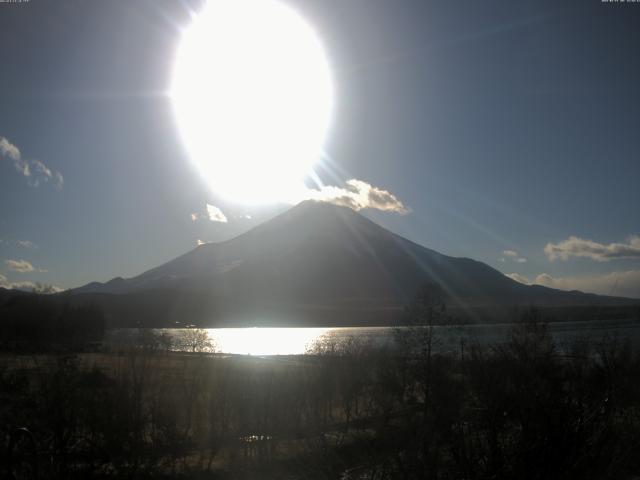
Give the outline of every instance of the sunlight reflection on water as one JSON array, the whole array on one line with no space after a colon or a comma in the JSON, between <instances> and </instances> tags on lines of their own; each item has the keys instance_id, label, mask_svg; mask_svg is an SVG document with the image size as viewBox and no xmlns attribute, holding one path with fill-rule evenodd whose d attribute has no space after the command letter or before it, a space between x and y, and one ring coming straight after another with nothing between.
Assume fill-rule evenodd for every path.
<instances>
[{"instance_id":1,"label":"sunlight reflection on water","mask_svg":"<svg viewBox=\"0 0 640 480\"><path fill-rule=\"evenodd\" d=\"M340 344L352 338L371 345L385 345L393 341L395 327L348 327L326 328L258 328L227 328L207 329L209 337L215 344L217 352L233 354L268 355L295 355L309 353L310 349L322 342ZM559 352L569 348L575 339L588 338L594 341L601 341L604 337L627 339L640 347L640 323L632 319L615 320L564 322L550 322L549 327ZM465 344L494 345L499 344L507 340L512 325L506 324L462 325L434 326L434 349L439 352L460 350L462 341Z\"/></svg>"},{"instance_id":2,"label":"sunlight reflection on water","mask_svg":"<svg viewBox=\"0 0 640 480\"><path fill-rule=\"evenodd\" d=\"M211 328L202 330L213 344L214 350L219 353L230 354L263 356L278 355L299 355L307 353L320 343L329 344L339 344L351 338L373 345L385 345L393 341L394 327L274 328L256 327L254 328ZM563 350L578 338L587 338L593 341L598 341L606 337L630 341L640 348L640 322L633 319L571 322L553 322L549 324L550 331L559 350ZM461 344L495 345L507 340L511 325L505 324L468 325L434 326L434 350L439 351L455 351L461 348ZM174 341L170 350L192 352L190 347L180 343L180 338L193 329L150 329L159 335L169 335ZM107 343L112 342L119 344L133 339L141 331L137 329L117 329L109 332Z\"/></svg>"},{"instance_id":3,"label":"sunlight reflection on water","mask_svg":"<svg viewBox=\"0 0 640 480\"><path fill-rule=\"evenodd\" d=\"M331 329L325 328L223 328L219 329L207 329L210 338L215 342L216 350L224 353L235 354L266 355L292 355L305 353L308 348L312 347L315 341L327 333Z\"/></svg>"}]
</instances>

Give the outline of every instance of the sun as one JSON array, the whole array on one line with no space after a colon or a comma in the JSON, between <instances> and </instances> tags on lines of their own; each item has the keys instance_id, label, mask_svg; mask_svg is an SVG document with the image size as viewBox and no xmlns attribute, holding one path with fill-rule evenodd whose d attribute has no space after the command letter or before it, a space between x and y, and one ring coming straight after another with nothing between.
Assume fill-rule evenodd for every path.
<instances>
[{"instance_id":1,"label":"sun","mask_svg":"<svg viewBox=\"0 0 640 480\"><path fill-rule=\"evenodd\" d=\"M191 159L214 191L229 201L247 204L289 201L301 191L304 179L320 156L332 115L333 91L329 64L321 43L315 33L299 14L289 7L275 0L209 0L183 33L176 55L170 93L179 129Z\"/></svg>"}]
</instances>

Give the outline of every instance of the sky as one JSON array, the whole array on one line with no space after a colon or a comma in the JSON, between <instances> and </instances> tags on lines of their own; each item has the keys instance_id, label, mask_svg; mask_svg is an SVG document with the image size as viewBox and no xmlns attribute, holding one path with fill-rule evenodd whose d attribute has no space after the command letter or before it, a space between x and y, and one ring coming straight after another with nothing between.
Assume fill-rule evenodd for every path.
<instances>
[{"instance_id":1,"label":"sky","mask_svg":"<svg viewBox=\"0 0 640 480\"><path fill-rule=\"evenodd\" d=\"M640 60L640 3L591 1L493 1L287 0L287 4L305 18L321 40L329 62L335 90L332 121L325 145L326 158L317 170L324 184L352 196L361 212L392 231L441 253L478 259L521 282L640 298ZM200 243L230 239L286 209L287 204L248 206L229 202L215 193L194 166L179 133L168 93L179 38L202 3L183 0L32 0L0 5L0 286L28 288L36 282L64 289L119 276L132 277L190 250ZM386 199L382 204L371 203L372 192Z\"/></svg>"}]
</instances>

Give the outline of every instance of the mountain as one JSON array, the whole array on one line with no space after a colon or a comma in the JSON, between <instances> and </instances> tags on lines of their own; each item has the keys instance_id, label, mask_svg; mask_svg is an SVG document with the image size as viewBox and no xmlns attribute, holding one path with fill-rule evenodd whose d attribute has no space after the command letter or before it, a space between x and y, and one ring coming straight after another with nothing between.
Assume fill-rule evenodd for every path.
<instances>
[{"instance_id":1,"label":"mountain","mask_svg":"<svg viewBox=\"0 0 640 480\"><path fill-rule=\"evenodd\" d=\"M129 279L115 278L105 283L94 282L64 294L109 305L119 303L118 308L110 307L115 315L126 315L127 307L143 316L165 317L177 322L206 321L217 323L224 321L269 323L273 321L334 324L351 323L386 323L396 316L426 282L439 283L447 293L453 309L509 308L528 305L561 306L627 304L626 299L563 291L517 283L486 264L471 259L447 256L412 242L387 230L349 208L310 201L303 203L239 236L226 242L205 244L169 262Z\"/></svg>"}]
</instances>

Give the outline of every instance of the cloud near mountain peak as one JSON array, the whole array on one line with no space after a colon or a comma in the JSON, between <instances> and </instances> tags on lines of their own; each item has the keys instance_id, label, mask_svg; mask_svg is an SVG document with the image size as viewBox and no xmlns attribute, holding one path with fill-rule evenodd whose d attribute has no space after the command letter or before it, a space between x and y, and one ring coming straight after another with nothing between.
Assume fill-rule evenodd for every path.
<instances>
[{"instance_id":1,"label":"cloud near mountain peak","mask_svg":"<svg viewBox=\"0 0 640 480\"><path fill-rule=\"evenodd\" d=\"M330 186L323 186L318 189L307 189L305 200L313 200L326 202L342 206L348 207L356 211L367 209L373 209L407 215L412 211L402 203L395 195L388 191L380 188L358 179L351 179L346 181L344 187Z\"/></svg>"}]
</instances>

